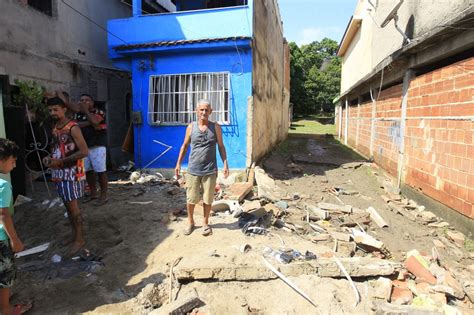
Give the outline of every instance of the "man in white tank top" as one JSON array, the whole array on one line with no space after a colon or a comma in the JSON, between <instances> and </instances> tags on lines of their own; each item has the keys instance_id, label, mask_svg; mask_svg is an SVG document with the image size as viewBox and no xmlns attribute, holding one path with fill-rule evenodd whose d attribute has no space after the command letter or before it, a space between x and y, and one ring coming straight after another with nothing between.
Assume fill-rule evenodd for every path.
<instances>
[{"instance_id":1,"label":"man in white tank top","mask_svg":"<svg viewBox=\"0 0 474 315\"><path fill-rule=\"evenodd\" d=\"M226 179L229 173L225 147L223 143L221 126L208 120L212 112L211 104L206 100L200 100L196 109L197 113L198 121L192 123L187 126L186 132L183 144L181 147L175 170L175 176L180 176L181 164L188 150L189 145L191 145L191 152L189 157L188 168L186 176L187 209L188 217L188 226L184 232L185 236L191 234L195 225L193 216L195 205L201 200L200 191L202 186L203 192L202 198L204 211L203 235L207 236L212 234L212 230L209 224L209 217L214 196L215 187L217 176L217 166L215 149L217 144L220 155L224 165L223 174Z\"/></svg>"}]
</instances>

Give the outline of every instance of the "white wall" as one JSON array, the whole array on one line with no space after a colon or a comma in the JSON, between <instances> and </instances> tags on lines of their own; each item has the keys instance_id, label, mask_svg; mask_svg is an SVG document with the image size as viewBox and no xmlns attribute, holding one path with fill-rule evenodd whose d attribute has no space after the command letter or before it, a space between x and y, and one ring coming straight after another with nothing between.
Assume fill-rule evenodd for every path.
<instances>
[{"instance_id":1,"label":"white wall","mask_svg":"<svg viewBox=\"0 0 474 315\"><path fill-rule=\"evenodd\" d=\"M398 0L359 0L354 15L362 16L362 23L358 33L353 39L343 58L341 86L341 93L343 93L366 75L385 58L402 47L403 37L395 28L393 19L384 29L379 27ZM404 32L408 29L411 21L413 27L413 38L416 38L447 22L467 8L472 4L472 0L405 0L398 11L398 25ZM371 6L371 2L375 7Z\"/></svg>"}]
</instances>

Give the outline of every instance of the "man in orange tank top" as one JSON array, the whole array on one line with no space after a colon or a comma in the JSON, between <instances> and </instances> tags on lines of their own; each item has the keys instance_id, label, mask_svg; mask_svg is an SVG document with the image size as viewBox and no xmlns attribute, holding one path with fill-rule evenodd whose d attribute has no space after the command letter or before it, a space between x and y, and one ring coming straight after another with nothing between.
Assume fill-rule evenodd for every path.
<instances>
[{"instance_id":1,"label":"man in orange tank top","mask_svg":"<svg viewBox=\"0 0 474 315\"><path fill-rule=\"evenodd\" d=\"M88 155L88 148L81 132L80 128L75 121L69 119L66 115L67 108L64 102L58 97L53 97L47 101L48 108L50 115L55 122L52 134L52 151L51 158L47 158L43 159L43 163L51 169L52 179L55 183L58 194L63 201L66 207L73 234L72 245L69 253L74 254L84 247L85 243L83 235L83 224L81 212L78 205L77 199L81 198L84 194L84 185L85 179L83 158Z\"/></svg>"}]
</instances>

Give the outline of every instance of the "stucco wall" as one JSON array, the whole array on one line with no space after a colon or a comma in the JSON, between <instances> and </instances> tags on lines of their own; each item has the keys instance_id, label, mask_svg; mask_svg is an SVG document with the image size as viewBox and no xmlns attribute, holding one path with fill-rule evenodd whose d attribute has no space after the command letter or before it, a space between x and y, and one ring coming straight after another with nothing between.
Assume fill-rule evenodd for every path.
<instances>
[{"instance_id":1,"label":"stucco wall","mask_svg":"<svg viewBox=\"0 0 474 315\"><path fill-rule=\"evenodd\" d=\"M113 69L113 65L108 58L107 32L91 22L88 18L105 28L108 19L131 16L131 8L115 0L93 1L67 1L78 13L61 1L53 0L53 16L49 16L17 0L1 0L0 5L0 73L8 75L10 83L14 84L15 79L36 81L50 91L60 88L69 93L73 101L77 101L81 93L89 93L97 100L107 103L107 110L114 112L109 114L108 125L110 132L109 143L114 164L122 163L120 147L126 132L125 119L125 95L131 91L128 74Z\"/></svg>"},{"instance_id":2,"label":"stucco wall","mask_svg":"<svg viewBox=\"0 0 474 315\"><path fill-rule=\"evenodd\" d=\"M362 17L362 24L343 57L342 61L341 92L345 92L374 68L386 57L401 48L404 40L402 36L395 28L393 19L384 29L379 27L387 16L390 11L398 1L386 0L370 1L377 7L372 7L367 0L360 0L354 14ZM473 4L471 0L441 1L429 0L421 0L413 1L405 0L398 11L398 25L411 39L417 38L443 24Z\"/></svg>"},{"instance_id":3,"label":"stucco wall","mask_svg":"<svg viewBox=\"0 0 474 315\"><path fill-rule=\"evenodd\" d=\"M286 138L288 132L289 114L289 98L284 95L285 79L285 47L281 22L277 2L273 0L254 1L253 32L254 36L253 47L253 73L252 80L253 98L252 145L252 160L256 161L262 157L276 144Z\"/></svg>"}]
</instances>

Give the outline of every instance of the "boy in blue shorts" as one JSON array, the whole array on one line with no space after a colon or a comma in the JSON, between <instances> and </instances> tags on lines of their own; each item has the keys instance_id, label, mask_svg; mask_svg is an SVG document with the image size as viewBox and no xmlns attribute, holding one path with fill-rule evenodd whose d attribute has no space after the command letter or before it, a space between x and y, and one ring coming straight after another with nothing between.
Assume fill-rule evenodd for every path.
<instances>
[{"instance_id":1,"label":"boy in blue shorts","mask_svg":"<svg viewBox=\"0 0 474 315\"><path fill-rule=\"evenodd\" d=\"M24 247L16 232L11 215L13 214L12 188L10 183L0 178L0 314L21 314L31 309L32 304L23 304L12 306L10 303L10 289L14 282L16 274L16 267L14 261L14 253L22 251ZM7 174L11 172L16 166L16 161L19 150L18 146L14 142L7 139L0 138L0 173Z\"/></svg>"},{"instance_id":2,"label":"boy in blue shorts","mask_svg":"<svg viewBox=\"0 0 474 315\"><path fill-rule=\"evenodd\" d=\"M73 234L72 243L70 250L70 254L75 254L86 245L83 235L83 222L81 212L78 205L78 199L84 195L84 186L85 178L83 158L88 155L88 147L82 135L81 130L77 123L66 116L67 108L62 99L54 97L47 100L48 110L51 117L55 122L52 133L52 149L51 158L44 158L43 163L51 169L51 175L53 182L55 182L58 195L63 201L66 207Z\"/></svg>"}]
</instances>

